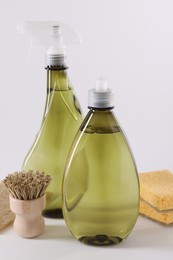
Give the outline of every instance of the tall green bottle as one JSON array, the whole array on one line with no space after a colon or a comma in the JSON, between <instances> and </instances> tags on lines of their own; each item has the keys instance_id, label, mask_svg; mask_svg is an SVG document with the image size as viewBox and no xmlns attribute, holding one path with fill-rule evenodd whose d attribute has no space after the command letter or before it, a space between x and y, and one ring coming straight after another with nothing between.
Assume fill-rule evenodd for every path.
<instances>
[{"instance_id":1,"label":"tall green bottle","mask_svg":"<svg viewBox=\"0 0 173 260\"><path fill-rule=\"evenodd\" d=\"M121 127L120 126L112 111L113 107L113 93L107 88L106 81L98 81L96 88L89 91L89 111L79 129L75 138L69 154L66 166L65 173L63 180L63 214L67 225L69 229L76 238L84 243L94 245L103 245L118 244L128 236L137 220L139 208L139 187L137 171L133 157Z\"/></svg>"},{"instance_id":2,"label":"tall green bottle","mask_svg":"<svg viewBox=\"0 0 173 260\"><path fill-rule=\"evenodd\" d=\"M46 55L47 85L47 95L45 108L41 126L36 138L23 163L23 170L37 170L46 172L52 176L52 180L46 192L46 208L43 212L43 216L54 218L62 217L62 180L66 159L73 139L82 121L81 109L75 95L67 74L67 67L65 63L65 52L61 37L60 27L57 25L52 25L52 32L53 44L48 50Z\"/></svg>"}]
</instances>

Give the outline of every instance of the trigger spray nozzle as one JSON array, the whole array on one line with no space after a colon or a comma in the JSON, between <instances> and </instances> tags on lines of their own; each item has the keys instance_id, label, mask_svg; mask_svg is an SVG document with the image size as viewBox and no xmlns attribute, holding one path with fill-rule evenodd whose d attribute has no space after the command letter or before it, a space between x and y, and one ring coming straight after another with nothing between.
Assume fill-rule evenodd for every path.
<instances>
[{"instance_id":1,"label":"trigger spray nozzle","mask_svg":"<svg viewBox=\"0 0 173 260\"><path fill-rule=\"evenodd\" d=\"M75 31L68 25L64 23L56 21L27 21L19 23L18 28L17 28L19 33L28 34L30 37L30 46L28 54L28 58L29 58L31 51L34 46L40 46L45 48L46 58L46 66L64 66L64 62L66 55L66 45L69 44L73 44L80 43L81 41L79 34Z\"/></svg>"}]
</instances>

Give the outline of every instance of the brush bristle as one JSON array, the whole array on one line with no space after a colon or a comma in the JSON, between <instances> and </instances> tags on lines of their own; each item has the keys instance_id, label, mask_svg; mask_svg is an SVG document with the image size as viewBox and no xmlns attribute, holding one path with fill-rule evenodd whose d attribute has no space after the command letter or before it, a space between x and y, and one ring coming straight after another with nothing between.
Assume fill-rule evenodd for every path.
<instances>
[{"instance_id":1,"label":"brush bristle","mask_svg":"<svg viewBox=\"0 0 173 260\"><path fill-rule=\"evenodd\" d=\"M43 172L35 171L37 172L35 172L31 170L30 171L26 171L16 172L13 173L8 175L3 181L5 185L8 189L13 198L21 200L31 200L36 199L42 197L45 193L45 191L51 180L51 176L47 175Z\"/></svg>"}]
</instances>

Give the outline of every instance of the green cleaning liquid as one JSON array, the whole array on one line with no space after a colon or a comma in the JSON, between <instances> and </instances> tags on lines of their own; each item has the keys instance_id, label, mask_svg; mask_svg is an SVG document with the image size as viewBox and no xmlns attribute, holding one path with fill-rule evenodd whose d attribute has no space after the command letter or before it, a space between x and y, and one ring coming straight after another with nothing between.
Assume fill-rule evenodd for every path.
<instances>
[{"instance_id":1,"label":"green cleaning liquid","mask_svg":"<svg viewBox=\"0 0 173 260\"><path fill-rule=\"evenodd\" d=\"M117 244L126 238L132 230L137 218L139 210L139 186L137 172L134 160L128 144L121 128L111 110L113 109L112 98L112 93L107 94L108 88L103 91L93 90L89 97L89 105L90 109L81 126L76 136L67 161L63 184L63 212L66 223L70 230L76 238L84 243L94 245L104 245Z\"/></svg>"},{"instance_id":2,"label":"green cleaning liquid","mask_svg":"<svg viewBox=\"0 0 173 260\"><path fill-rule=\"evenodd\" d=\"M52 179L46 192L46 208L43 212L43 215L49 217L62 217L62 180L66 159L73 139L82 121L81 110L70 83L65 69L57 70L55 66L47 69L47 93L46 104L42 122L40 130L36 137L35 141L25 159L23 165L23 170L36 170L43 171L51 175Z\"/></svg>"}]
</instances>

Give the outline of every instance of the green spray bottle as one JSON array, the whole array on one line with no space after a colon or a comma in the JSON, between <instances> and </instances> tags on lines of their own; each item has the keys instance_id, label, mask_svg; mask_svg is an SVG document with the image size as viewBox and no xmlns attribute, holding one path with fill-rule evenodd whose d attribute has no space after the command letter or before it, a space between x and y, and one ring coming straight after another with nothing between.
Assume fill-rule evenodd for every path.
<instances>
[{"instance_id":1,"label":"green spray bottle","mask_svg":"<svg viewBox=\"0 0 173 260\"><path fill-rule=\"evenodd\" d=\"M89 91L88 105L89 111L79 129L75 138L68 157L63 182L63 214L67 225L69 229L76 238L84 243L94 245L104 245L117 244L124 240L130 233L137 219L139 210L139 184L136 166L130 149L122 129L112 111L114 105L113 96L113 92L108 88L105 80L101 79L96 83L96 88Z\"/></svg>"},{"instance_id":2,"label":"green spray bottle","mask_svg":"<svg viewBox=\"0 0 173 260\"><path fill-rule=\"evenodd\" d=\"M65 43L79 43L80 39L76 32L68 25L60 22L23 22L19 27L19 32L31 35L31 43L46 47L47 94L45 108L40 129L34 142L24 160L22 170L37 170L45 172L51 175L52 179L51 183L48 188L46 194L46 208L43 212L44 216L52 218L62 218L62 180L66 158L75 135L82 121L81 109L68 76L67 71L68 68L66 64L66 50Z\"/></svg>"}]
</instances>

